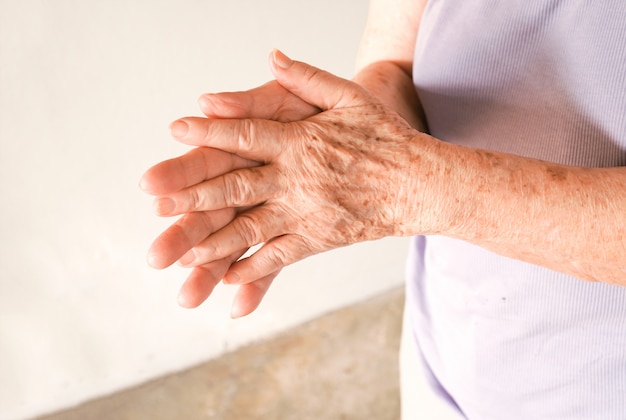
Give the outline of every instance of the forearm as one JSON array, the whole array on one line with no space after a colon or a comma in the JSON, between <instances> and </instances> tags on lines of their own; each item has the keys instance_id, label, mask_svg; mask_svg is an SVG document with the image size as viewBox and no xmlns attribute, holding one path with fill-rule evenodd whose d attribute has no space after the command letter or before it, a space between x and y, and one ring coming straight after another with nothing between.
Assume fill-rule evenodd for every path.
<instances>
[{"instance_id":1,"label":"forearm","mask_svg":"<svg viewBox=\"0 0 626 420\"><path fill-rule=\"evenodd\" d=\"M390 61L378 61L370 64L360 70L352 80L366 89L373 95L377 97L386 105L393 109L405 119L415 128L423 132L427 132L423 111L410 75L410 63L398 63Z\"/></svg>"},{"instance_id":2,"label":"forearm","mask_svg":"<svg viewBox=\"0 0 626 420\"><path fill-rule=\"evenodd\" d=\"M413 168L423 175L411 179L415 201L407 206L410 215L407 220L416 221L430 233L447 235L471 242L503 255L540 265L584 279L626 285L626 172L626 168L589 168L569 167L517 156L462 147L432 140L426 142L427 146L420 159L420 168ZM424 141L416 142L413 147L423 147Z\"/></svg>"},{"instance_id":3,"label":"forearm","mask_svg":"<svg viewBox=\"0 0 626 420\"><path fill-rule=\"evenodd\" d=\"M159 197L156 206L162 216L245 207L252 208L193 247L193 258L184 263L196 267L224 259L260 242L265 244L255 254L232 265L223 277L240 284L261 279L304 257L354 243L393 235L440 234L469 241L504 255L588 279L626 286L626 186L626 168L589 168L569 167L502 153L484 151L443 142L411 127L403 118L356 85L274 51L270 65L281 87L323 111L301 121L285 123L265 119L185 118L175 122L171 133L183 143L222 150L266 165L229 173ZM371 73L356 76L371 91L385 85ZM393 99L383 93L397 94L397 85L375 93L386 101ZM385 79L387 83L403 83L411 79L407 76ZM189 180L192 174L183 172L177 178ZM394 102L403 106L411 101ZM184 169L187 165L173 165Z\"/></svg>"},{"instance_id":4,"label":"forearm","mask_svg":"<svg viewBox=\"0 0 626 420\"><path fill-rule=\"evenodd\" d=\"M417 35L426 0L370 0L367 24L362 37L356 63L357 72L353 80L362 86L388 106L395 110L413 126L421 131L426 131L421 106L414 88L411 76L414 51Z\"/></svg>"}]
</instances>

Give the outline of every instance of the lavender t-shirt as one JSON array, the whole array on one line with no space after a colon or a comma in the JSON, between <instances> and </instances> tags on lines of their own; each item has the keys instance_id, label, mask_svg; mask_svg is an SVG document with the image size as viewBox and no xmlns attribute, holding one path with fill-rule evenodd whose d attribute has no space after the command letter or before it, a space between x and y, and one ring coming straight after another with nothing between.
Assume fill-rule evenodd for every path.
<instances>
[{"instance_id":1,"label":"lavender t-shirt","mask_svg":"<svg viewBox=\"0 0 626 420\"><path fill-rule=\"evenodd\" d=\"M506 258L467 243L444 237L415 237L408 265L407 301L409 320L420 354L434 380L434 390L456 410L469 419L626 419L626 287L588 282L533 265ZM414 60L414 83L424 107L430 131L435 137L449 142L543 159L568 165L601 167L626 166L626 2L614 0L598 1L574 0L429 0L421 25ZM578 238L590 247L597 246L594 236Z\"/></svg>"}]
</instances>

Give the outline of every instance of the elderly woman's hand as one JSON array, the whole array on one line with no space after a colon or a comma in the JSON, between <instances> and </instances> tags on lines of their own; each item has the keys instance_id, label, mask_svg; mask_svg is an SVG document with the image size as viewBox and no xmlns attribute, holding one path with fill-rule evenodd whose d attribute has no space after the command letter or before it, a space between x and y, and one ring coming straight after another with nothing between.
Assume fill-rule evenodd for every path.
<instances>
[{"instance_id":1,"label":"elderly woman's hand","mask_svg":"<svg viewBox=\"0 0 626 420\"><path fill-rule=\"evenodd\" d=\"M198 100L201 109L208 118L260 118L283 122L301 120L321 111L292 94L274 80L262 86L245 92L229 92L202 95ZM242 158L230 153L207 147L198 147L183 156L162 162L149 169L141 179L140 185L143 190L157 196L172 194L233 170L258 166L258 162ZM226 208L213 211L197 211L186 213L154 241L148 253L149 264L156 268L164 268L175 262L210 235L229 223L244 209ZM246 246L224 258L195 266L180 290L179 303L186 307L196 307L206 300L231 265L247 251ZM251 312L258 306L279 270L260 279L240 286L233 305L233 316L242 316Z\"/></svg>"},{"instance_id":2,"label":"elderly woman's hand","mask_svg":"<svg viewBox=\"0 0 626 420\"><path fill-rule=\"evenodd\" d=\"M210 234L182 257L180 261L185 266L194 267L228 258L244 248L263 243L262 247L250 257L233 263L225 276L225 282L243 284L253 282L271 275L287 265L310 255L354 243L403 233L402 222L410 196L414 201L418 182L410 176L412 167L421 160L408 146L420 135L404 120L359 86L300 62L293 62L279 52L273 52L271 64L278 83L311 105L324 111L302 121L280 122L263 119L228 119L184 118L172 123L172 134L180 141L191 145L215 148L263 164L233 171L189 186L176 192L160 194L155 203L157 213L164 216L198 212L215 212L244 207L248 208L217 232ZM186 169L180 165L178 176L185 177Z\"/></svg>"}]
</instances>

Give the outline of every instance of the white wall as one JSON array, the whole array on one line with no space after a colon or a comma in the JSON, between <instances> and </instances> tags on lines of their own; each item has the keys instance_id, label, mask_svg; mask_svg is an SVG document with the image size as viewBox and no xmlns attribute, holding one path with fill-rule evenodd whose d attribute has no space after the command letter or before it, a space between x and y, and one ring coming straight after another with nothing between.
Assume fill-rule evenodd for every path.
<instances>
[{"instance_id":1,"label":"white wall","mask_svg":"<svg viewBox=\"0 0 626 420\"><path fill-rule=\"evenodd\" d=\"M185 275L184 269L150 270L144 262L149 242L171 221L159 219L151 213L151 198L138 191L137 182L144 169L155 163L188 150L168 137L168 122L182 115L198 114L195 100L201 92L248 89L270 79L265 58L273 47L346 77L350 77L359 37L365 21L367 4L364 0L178 1L69 1L1 0L0 5L0 293L0 420L27 417L58 409L198 363L251 340L269 335L323 313L401 284L406 240L389 240L352 247L315 257L284 270L255 315L232 322L227 315L234 290L223 286L198 310L185 310L176 306L176 293Z\"/></svg>"}]
</instances>

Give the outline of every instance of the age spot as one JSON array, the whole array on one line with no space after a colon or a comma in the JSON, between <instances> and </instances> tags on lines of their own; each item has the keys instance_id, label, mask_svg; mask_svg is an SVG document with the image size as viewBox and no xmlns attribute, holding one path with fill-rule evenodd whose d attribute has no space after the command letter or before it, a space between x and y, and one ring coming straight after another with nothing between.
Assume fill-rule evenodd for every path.
<instances>
[{"instance_id":1,"label":"age spot","mask_svg":"<svg viewBox=\"0 0 626 420\"><path fill-rule=\"evenodd\" d=\"M333 125L339 129L342 130L346 127L344 123L343 122L333 121L332 124Z\"/></svg>"},{"instance_id":2,"label":"age spot","mask_svg":"<svg viewBox=\"0 0 626 420\"><path fill-rule=\"evenodd\" d=\"M553 180L558 181L563 181L567 178L567 174L566 170L561 168L552 166L547 168L547 172L551 177Z\"/></svg>"}]
</instances>

